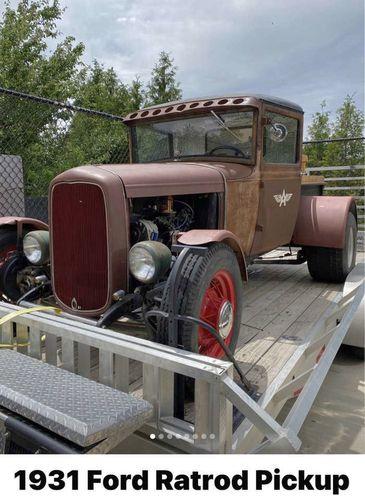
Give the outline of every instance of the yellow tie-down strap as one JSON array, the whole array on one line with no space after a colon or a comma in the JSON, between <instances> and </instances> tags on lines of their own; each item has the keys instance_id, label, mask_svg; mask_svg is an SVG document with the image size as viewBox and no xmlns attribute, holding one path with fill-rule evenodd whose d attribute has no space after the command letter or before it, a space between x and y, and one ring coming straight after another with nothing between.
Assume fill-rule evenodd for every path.
<instances>
[{"instance_id":1,"label":"yellow tie-down strap","mask_svg":"<svg viewBox=\"0 0 365 500\"><path fill-rule=\"evenodd\" d=\"M12 312L6 315L0 319L0 326L1 326L19 316L35 312L49 311L53 311L57 314L61 314L61 309L53 306L36 306L29 308L23 308ZM15 346L24 347L30 344L26 343L19 344L15 343L16 344L0 344L0 348L11 348Z\"/></svg>"}]
</instances>

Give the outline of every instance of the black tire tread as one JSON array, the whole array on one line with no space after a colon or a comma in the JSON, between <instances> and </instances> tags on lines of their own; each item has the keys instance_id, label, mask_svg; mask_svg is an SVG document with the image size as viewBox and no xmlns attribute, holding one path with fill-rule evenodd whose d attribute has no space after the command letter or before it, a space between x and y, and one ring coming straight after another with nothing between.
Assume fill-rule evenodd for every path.
<instances>
[{"instance_id":1,"label":"black tire tread","mask_svg":"<svg viewBox=\"0 0 365 500\"><path fill-rule=\"evenodd\" d=\"M337 283L343 282L345 278L342 267L342 251L338 249L334 249L318 247L311 248L308 260L308 268L311 275L315 280L320 281L339 282Z\"/></svg>"},{"instance_id":2,"label":"black tire tread","mask_svg":"<svg viewBox=\"0 0 365 500\"><path fill-rule=\"evenodd\" d=\"M0 251L1 251L6 247L9 245L16 244L17 240L17 233L16 228L15 228L11 226L2 226L4 227L0 227ZM4 274L0 273L0 299L3 297L4 291L3 289L5 288L3 281L3 275Z\"/></svg>"},{"instance_id":3,"label":"black tire tread","mask_svg":"<svg viewBox=\"0 0 365 500\"><path fill-rule=\"evenodd\" d=\"M346 257L347 248L345 244L345 248L341 249L318 247L307 247L306 250L308 270L314 280L319 281L339 283L343 283L352 268L348 268L344 264L344 260ZM354 250L356 254L356 233L357 227L356 220L353 214L349 212L346 230L351 225L355 228L355 241Z\"/></svg>"},{"instance_id":4,"label":"black tire tread","mask_svg":"<svg viewBox=\"0 0 365 500\"><path fill-rule=\"evenodd\" d=\"M237 267L237 272L239 273L238 264L233 250L228 246L222 243L217 243L210 247L207 254L203 257L202 256L190 255L183 267L180 278L178 282L178 291L177 295L178 299L178 313L185 314L193 310L196 299L196 293L187 293L188 286L197 291L202 282L202 279L212 259L217 258L217 253L226 254L224 258L235 260ZM195 326L190 323L185 323L180 329L181 337L178 342L184 347L196 352L198 347L193 339L193 333ZM166 344L168 340L167 321L164 317L157 320L157 342ZM168 307L169 287L168 282L164 292L161 304L161 309L167 311ZM237 300L240 316L242 305L242 295L239 290L237 296ZM234 352L238 336L233 336L230 348Z\"/></svg>"}]
</instances>

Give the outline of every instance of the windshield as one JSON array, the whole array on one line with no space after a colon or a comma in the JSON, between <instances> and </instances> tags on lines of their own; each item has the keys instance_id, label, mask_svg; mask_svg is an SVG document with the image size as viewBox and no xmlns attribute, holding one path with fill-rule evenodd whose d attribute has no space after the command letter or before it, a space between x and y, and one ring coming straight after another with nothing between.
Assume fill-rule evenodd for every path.
<instances>
[{"instance_id":1,"label":"windshield","mask_svg":"<svg viewBox=\"0 0 365 500\"><path fill-rule=\"evenodd\" d=\"M133 161L139 163L173 159L178 160L184 158L201 156L234 158L246 162L251 162L253 155L253 111L236 111L216 112L212 111L208 114L194 116L166 121L159 121L138 125L132 128L132 139Z\"/></svg>"}]
</instances>

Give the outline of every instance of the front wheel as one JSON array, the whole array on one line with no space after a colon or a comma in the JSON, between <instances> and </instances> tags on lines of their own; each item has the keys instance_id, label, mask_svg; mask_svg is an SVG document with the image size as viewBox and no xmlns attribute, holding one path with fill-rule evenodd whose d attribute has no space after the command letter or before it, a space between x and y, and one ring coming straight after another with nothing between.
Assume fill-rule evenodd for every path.
<instances>
[{"instance_id":1,"label":"front wheel","mask_svg":"<svg viewBox=\"0 0 365 500\"><path fill-rule=\"evenodd\" d=\"M5 294L7 297L7 288L3 282L3 274L2 270L11 258L16 249L17 241L17 232L12 228L6 227L0 229L0 300Z\"/></svg>"},{"instance_id":2,"label":"front wheel","mask_svg":"<svg viewBox=\"0 0 365 500\"><path fill-rule=\"evenodd\" d=\"M348 275L354 267L356 259L357 227L356 219L352 213L349 212L345 232L345 244L343 249L338 249L319 247L307 247L306 252L308 268L311 275L316 281L323 281L339 283L343 283L346 279Z\"/></svg>"},{"instance_id":3,"label":"front wheel","mask_svg":"<svg viewBox=\"0 0 365 500\"><path fill-rule=\"evenodd\" d=\"M235 255L231 248L224 244L219 243L211 246L205 256L190 255L185 262L177 284L178 290L177 298L178 302L177 309L178 314L199 318L214 327L233 354L236 346L239 334L242 309L242 301L243 289L240 269ZM222 358L226 355L220 345L208 331L202 327L186 321L181 321L179 331L179 342L185 349L215 358ZM168 340L168 327L166 318L159 318L157 322L156 341L166 344ZM170 284L168 279L162 298L161 307L162 311L168 311L169 290Z\"/></svg>"}]
</instances>

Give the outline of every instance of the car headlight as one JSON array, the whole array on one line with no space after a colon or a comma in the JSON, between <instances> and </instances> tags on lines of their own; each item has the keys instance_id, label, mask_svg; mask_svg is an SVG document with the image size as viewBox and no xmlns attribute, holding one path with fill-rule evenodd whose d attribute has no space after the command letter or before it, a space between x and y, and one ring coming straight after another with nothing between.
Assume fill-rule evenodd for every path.
<instances>
[{"instance_id":1,"label":"car headlight","mask_svg":"<svg viewBox=\"0 0 365 500\"><path fill-rule=\"evenodd\" d=\"M32 231L26 234L23 239L23 250L24 254L30 263L37 265L41 265L46 263L49 259L49 232L42 230L38 230L36 231Z\"/></svg>"},{"instance_id":2,"label":"car headlight","mask_svg":"<svg viewBox=\"0 0 365 500\"><path fill-rule=\"evenodd\" d=\"M170 249L162 243L157 241L143 241L138 243L137 243L130 249L129 256L129 268L132 275L138 280L147 284L155 282L166 273L170 266L172 257Z\"/></svg>"}]
</instances>

